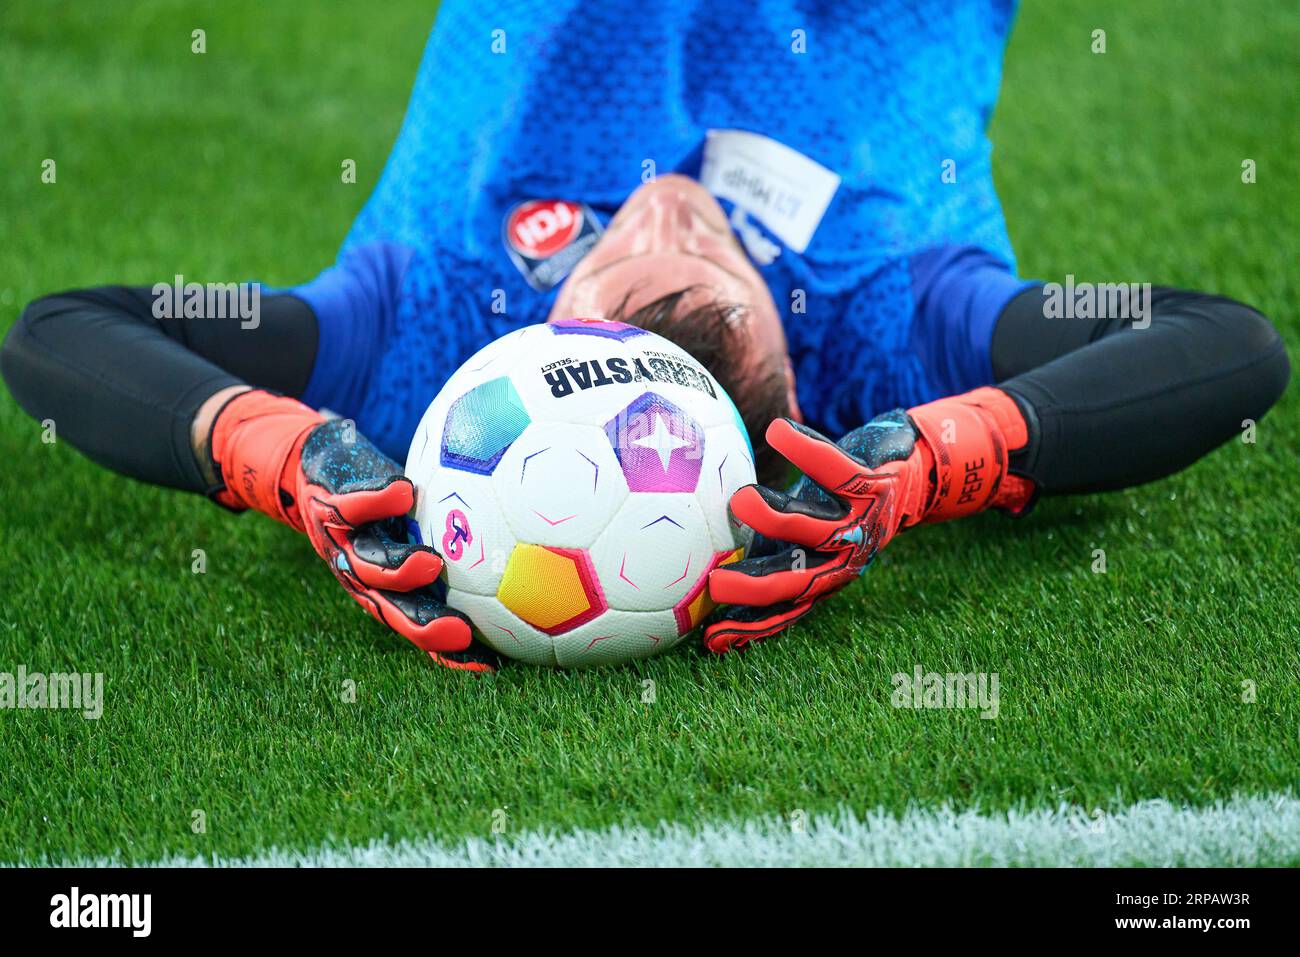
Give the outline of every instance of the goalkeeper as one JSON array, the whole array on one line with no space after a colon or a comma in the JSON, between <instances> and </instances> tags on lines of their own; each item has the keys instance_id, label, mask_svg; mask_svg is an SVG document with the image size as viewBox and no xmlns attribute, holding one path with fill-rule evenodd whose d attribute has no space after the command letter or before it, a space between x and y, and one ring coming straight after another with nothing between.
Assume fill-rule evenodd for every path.
<instances>
[{"instance_id":1,"label":"goalkeeper","mask_svg":"<svg viewBox=\"0 0 1300 957\"><path fill-rule=\"evenodd\" d=\"M440 8L400 133L378 185L348 234L336 263L306 284L261 296L256 316L242 316L237 291L221 293L219 319L158 308L170 287L105 287L49 295L30 304L4 341L2 373L21 406L99 463L137 479L207 494L230 509L257 509L304 532L349 593L376 617L451 667L483 669L465 620L438 600L439 555L402 534L414 492L397 465L430 398L457 367L486 342L528 323L578 315L617 318L671 337L703 362L732 396L753 436L761 485L737 492L732 509L760 534L749 559L712 574L711 595L729 607L706 631L706 645L718 652L775 634L858 575L899 530L992 508L1023 514L1038 496L1110 490L1156 479L1186 467L1265 413L1284 390L1290 370L1280 337L1259 311L1227 298L1145 284L1090 287L1064 275L1047 284L1019 276L995 189L984 128L996 100L1011 3L907 0L793 15L779 4L698 2L594 17L589 6L514 0L484 15L474 3L447 1ZM774 486L788 459L806 476L787 494Z\"/></svg>"}]
</instances>

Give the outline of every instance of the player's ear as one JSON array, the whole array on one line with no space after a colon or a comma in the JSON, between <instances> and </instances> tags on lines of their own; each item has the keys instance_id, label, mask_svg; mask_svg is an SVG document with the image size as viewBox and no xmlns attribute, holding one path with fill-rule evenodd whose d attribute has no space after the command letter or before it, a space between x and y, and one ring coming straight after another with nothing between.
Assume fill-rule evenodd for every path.
<instances>
[{"instance_id":1,"label":"player's ear","mask_svg":"<svg viewBox=\"0 0 1300 957\"><path fill-rule=\"evenodd\" d=\"M784 357L784 364L787 387L787 395L788 417L799 423L803 423L804 419L798 403L795 376L791 360L788 354Z\"/></svg>"}]
</instances>

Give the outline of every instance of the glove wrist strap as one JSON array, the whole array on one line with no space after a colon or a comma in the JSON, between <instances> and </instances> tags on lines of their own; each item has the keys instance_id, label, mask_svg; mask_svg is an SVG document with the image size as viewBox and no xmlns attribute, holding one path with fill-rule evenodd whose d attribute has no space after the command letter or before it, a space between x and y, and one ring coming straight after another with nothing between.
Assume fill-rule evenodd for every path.
<instances>
[{"instance_id":1,"label":"glove wrist strap","mask_svg":"<svg viewBox=\"0 0 1300 957\"><path fill-rule=\"evenodd\" d=\"M933 460L933 483L930 497L921 522L940 522L962 517L993 507L1016 513L1027 507L1033 491L1032 481L1008 473L1009 454L1028 443L1028 429L1017 405L1005 392L986 386L959 396L942 399L911 409L908 413L930 452Z\"/></svg>"},{"instance_id":2,"label":"glove wrist strap","mask_svg":"<svg viewBox=\"0 0 1300 957\"><path fill-rule=\"evenodd\" d=\"M210 444L211 454L225 486L213 497L228 508L253 508L301 531L304 527L295 502L296 478L303 443L310 432L325 419L320 414L294 399L260 390L253 390L236 395L221 410L214 421Z\"/></svg>"}]
</instances>

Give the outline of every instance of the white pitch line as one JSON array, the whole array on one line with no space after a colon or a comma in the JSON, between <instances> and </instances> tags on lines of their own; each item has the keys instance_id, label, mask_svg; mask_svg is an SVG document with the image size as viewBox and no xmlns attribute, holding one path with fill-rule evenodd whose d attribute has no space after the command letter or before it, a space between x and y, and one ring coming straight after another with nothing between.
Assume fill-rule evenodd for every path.
<instances>
[{"instance_id":1,"label":"white pitch line","mask_svg":"<svg viewBox=\"0 0 1300 957\"><path fill-rule=\"evenodd\" d=\"M327 846L306 850L275 850L240 858L169 857L150 864L162 866L310 867L357 866L531 866L536 867L609 866L1235 866L1300 864L1300 798L1290 795L1238 797L1203 807L1179 807L1162 800L1144 801L1109 814L1090 814L1076 807L985 814L974 811L913 809L900 817L877 811L861 817L846 810L827 815L772 817L736 823L618 827L598 831L528 832L491 839L374 841L365 846ZM67 862L79 866L115 866L118 859L95 859Z\"/></svg>"}]
</instances>

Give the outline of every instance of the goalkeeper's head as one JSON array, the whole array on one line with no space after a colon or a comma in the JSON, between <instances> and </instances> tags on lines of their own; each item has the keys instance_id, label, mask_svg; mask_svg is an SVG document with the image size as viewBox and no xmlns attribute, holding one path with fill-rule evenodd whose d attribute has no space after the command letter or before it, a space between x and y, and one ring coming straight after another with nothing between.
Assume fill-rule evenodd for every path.
<instances>
[{"instance_id":1,"label":"goalkeeper's head","mask_svg":"<svg viewBox=\"0 0 1300 957\"><path fill-rule=\"evenodd\" d=\"M615 319L648 329L677 343L706 366L735 402L754 443L759 480L781 474L783 462L762 440L766 427L775 417L799 417L792 370L782 325L770 291L731 231L726 215L708 191L689 178L673 174L641 186L622 207L592 251L583 258L561 289L550 318L591 317Z\"/></svg>"}]
</instances>

